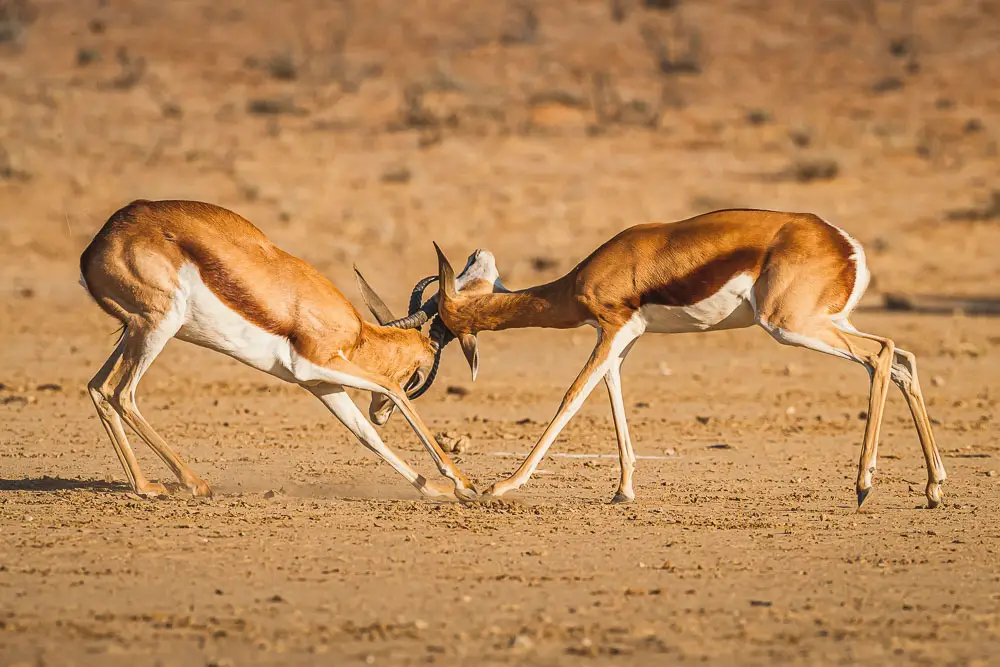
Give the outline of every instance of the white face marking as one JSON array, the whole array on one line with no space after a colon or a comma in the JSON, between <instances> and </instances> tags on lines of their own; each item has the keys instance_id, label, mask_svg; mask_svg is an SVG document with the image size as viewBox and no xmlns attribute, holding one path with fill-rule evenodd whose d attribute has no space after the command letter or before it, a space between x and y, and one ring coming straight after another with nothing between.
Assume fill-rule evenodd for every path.
<instances>
[{"instance_id":1,"label":"white face marking","mask_svg":"<svg viewBox=\"0 0 1000 667\"><path fill-rule=\"evenodd\" d=\"M484 280L493 285L496 292L505 292L509 291L502 285L494 256L490 251L479 249L470 255L464 268L456 277L456 289L460 292L465 285L474 280Z\"/></svg>"},{"instance_id":2,"label":"white face marking","mask_svg":"<svg viewBox=\"0 0 1000 667\"><path fill-rule=\"evenodd\" d=\"M647 304L639 310L645 321L648 331L655 333L683 333L748 327L754 323L754 311L751 301L751 295L754 279L748 274L736 274L719 291L703 300L688 306L676 307Z\"/></svg>"}]
</instances>

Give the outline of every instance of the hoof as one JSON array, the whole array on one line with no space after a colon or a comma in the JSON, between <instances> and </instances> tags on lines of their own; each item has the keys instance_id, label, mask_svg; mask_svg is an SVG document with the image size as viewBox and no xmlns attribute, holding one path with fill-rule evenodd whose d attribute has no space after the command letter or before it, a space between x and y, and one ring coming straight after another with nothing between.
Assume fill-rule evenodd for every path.
<instances>
[{"instance_id":1,"label":"hoof","mask_svg":"<svg viewBox=\"0 0 1000 667\"><path fill-rule=\"evenodd\" d=\"M456 486L454 490L454 493L458 500L464 502L472 502L477 500L481 497L474 487L470 486L469 488L460 488Z\"/></svg>"},{"instance_id":2,"label":"hoof","mask_svg":"<svg viewBox=\"0 0 1000 667\"><path fill-rule=\"evenodd\" d=\"M146 484L136 490L136 492L139 496L150 499L161 497L170 496L169 492L163 484L154 482L147 482Z\"/></svg>"},{"instance_id":3,"label":"hoof","mask_svg":"<svg viewBox=\"0 0 1000 667\"><path fill-rule=\"evenodd\" d=\"M459 499L456 493L456 489L449 484L426 481L419 489L422 494L429 499L441 501L456 501Z\"/></svg>"},{"instance_id":4,"label":"hoof","mask_svg":"<svg viewBox=\"0 0 1000 667\"><path fill-rule=\"evenodd\" d=\"M213 492L207 483L201 480L195 481L186 485L193 497L200 498L209 498L213 497Z\"/></svg>"},{"instance_id":5,"label":"hoof","mask_svg":"<svg viewBox=\"0 0 1000 667\"><path fill-rule=\"evenodd\" d=\"M635 501L634 495L630 496L626 494L619 490L615 495L610 502L610 504L630 503Z\"/></svg>"},{"instance_id":6,"label":"hoof","mask_svg":"<svg viewBox=\"0 0 1000 667\"><path fill-rule=\"evenodd\" d=\"M485 490L481 496L482 499L495 499L499 498L506 493L506 489L498 488L498 484L493 484Z\"/></svg>"},{"instance_id":7,"label":"hoof","mask_svg":"<svg viewBox=\"0 0 1000 667\"><path fill-rule=\"evenodd\" d=\"M873 487L869 487L865 489L857 489L858 507L858 511L860 511L871 493Z\"/></svg>"},{"instance_id":8,"label":"hoof","mask_svg":"<svg viewBox=\"0 0 1000 667\"><path fill-rule=\"evenodd\" d=\"M937 508L943 505L943 493L940 483L931 483L927 485L926 494L928 501L927 509L932 509Z\"/></svg>"}]
</instances>

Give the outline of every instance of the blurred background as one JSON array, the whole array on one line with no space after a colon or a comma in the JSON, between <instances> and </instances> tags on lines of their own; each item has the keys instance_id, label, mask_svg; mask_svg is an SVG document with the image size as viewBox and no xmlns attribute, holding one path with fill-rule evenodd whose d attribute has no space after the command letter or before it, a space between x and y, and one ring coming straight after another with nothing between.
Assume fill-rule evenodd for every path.
<instances>
[{"instance_id":1,"label":"blurred background","mask_svg":"<svg viewBox=\"0 0 1000 667\"><path fill-rule=\"evenodd\" d=\"M1000 648L1000 599L997 595L1000 320L950 312L996 309L1000 238L1000 0L172 0L0 0L0 659L3 665L488 664L664 664L995 664ZM469 505L426 503L302 390L193 345L169 345L144 378L138 396L146 418L219 495L199 503L180 493L153 503L132 496L85 386L111 351L117 326L77 285L79 255L112 211L137 198L192 198L220 204L247 217L283 248L314 263L360 308L351 266L354 261L399 313L414 281L436 270L433 239L459 264L477 246L493 250L506 284L513 289L553 279L624 227L738 206L815 212L863 241L875 279L855 321L915 354L948 475L945 510L923 512L923 459L905 403L890 389L871 512L854 513L858 447L869 407L865 372L843 360L778 345L761 330L644 338L625 366L625 401L639 463L634 505L607 505L619 477L611 412L600 388L567 427L531 483L509 501ZM417 408L442 442L467 442L451 455L481 488L509 474L538 438L595 343L592 329L528 330L482 336L480 376L474 385L457 345L447 351L440 378ZM434 468L402 418L381 429L387 443L425 475ZM927 297L942 315L882 312L888 295ZM133 446L149 478L172 483L168 470L134 437Z\"/></svg>"},{"instance_id":2,"label":"blurred background","mask_svg":"<svg viewBox=\"0 0 1000 667\"><path fill-rule=\"evenodd\" d=\"M887 290L982 294L990 291L1000 233L1000 179L998 175L1000 0L836 0L806 4L784 0L646 0L280 1L0 0L0 289L7 298L78 299L75 259L112 211L135 198L194 198L227 206L249 218L282 247L313 262L359 304L349 269L356 260L400 303L411 281L434 270L433 239L458 259L479 246L495 251L507 283L520 286L557 276L618 230L641 221L678 219L717 208L741 206L813 211L845 227L868 247L876 279L870 299Z\"/></svg>"}]
</instances>

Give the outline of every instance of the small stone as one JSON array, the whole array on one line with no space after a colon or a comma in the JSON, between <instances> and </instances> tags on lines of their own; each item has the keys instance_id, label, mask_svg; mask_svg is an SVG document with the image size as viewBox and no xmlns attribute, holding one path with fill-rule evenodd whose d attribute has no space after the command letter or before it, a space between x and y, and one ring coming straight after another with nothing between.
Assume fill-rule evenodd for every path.
<instances>
[{"instance_id":1,"label":"small stone","mask_svg":"<svg viewBox=\"0 0 1000 667\"><path fill-rule=\"evenodd\" d=\"M945 380L942 376L938 375L931 376L931 384L936 387L945 386Z\"/></svg>"},{"instance_id":2,"label":"small stone","mask_svg":"<svg viewBox=\"0 0 1000 667\"><path fill-rule=\"evenodd\" d=\"M664 376L668 376L673 374L672 369L664 362L659 362L658 367L659 373Z\"/></svg>"},{"instance_id":3,"label":"small stone","mask_svg":"<svg viewBox=\"0 0 1000 667\"><path fill-rule=\"evenodd\" d=\"M534 641L529 637L522 634L518 634L511 638L509 645L511 649L526 651L531 650L534 646Z\"/></svg>"},{"instance_id":4,"label":"small stone","mask_svg":"<svg viewBox=\"0 0 1000 667\"><path fill-rule=\"evenodd\" d=\"M444 451L451 453L462 453L468 450L471 446L471 439L468 435L460 434L450 431L440 432L435 435L435 439Z\"/></svg>"},{"instance_id":5,"label":"small stone","mask_svg":"<svg viewBox=\"0 0 1000 667\"><path fill-rule=\"evenodd\" d=\"M446 394L456 396L463 397L469 394L470 392L466 387L454 385L449 385L446 389Z\"/></svg>"},{"instance_id":6,"label":"small stone","mask_svg":"<svg viewBox=\"0 0 1000 667\"><path fill-rule=\"evenodd\" d=\"M383 183L398 184L404 184L409 182L412 177L412 172L408 167L402 166L395 167L392 167L383 172L381 179Z\"/></svg>"},{"instance_id":7,"label":"small stone","mask_svg":"<svg viewBox=\"0 0 1000 667\"><path fill-rule=\"evenodd\" d=\"M985 473L985 475L988 477L995 477L996 475L996 471L994 470L990 470Z\"/></svg>"},{"instance_id":8,"label":"small stone","mask_svg":"<svg viewBox=\"0 0 1000 667\"><path fill-rule=\"evenodd\" d=\"M707 425L711 419L711 417L705 416L696 416L695 419L700 423L704 425Z\"/></svg>"},{"instance_id":9,"label":"small stone","mask_svg":"<svg viewBox=\"0 0 1000 667\"><path fill-rule=\"evenodd\" d=\"M793 406L789 406L786 410L786 415L790 416L795 414L797 409Z\"/></svg>"},{"instance_id":10,"label":"small stone","mask_svg":"<svg viewBox=\"0 0 1000 667\"><path fill-rule=\"evenodd\" d=\"M264 499L271 499L275 497L276 493L272 490L267 490L263 495Z\"/></svg>"}]
</instances>

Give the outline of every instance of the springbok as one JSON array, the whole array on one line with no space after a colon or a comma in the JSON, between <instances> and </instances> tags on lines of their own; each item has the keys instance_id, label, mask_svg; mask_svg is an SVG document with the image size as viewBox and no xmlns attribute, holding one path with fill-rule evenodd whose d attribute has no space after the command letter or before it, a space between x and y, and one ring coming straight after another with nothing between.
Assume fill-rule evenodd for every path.
<instances>
[{"instance_id":1,"label":"springbok","mask_svg":"<svg viewBox=\"0 0 1000 667\"><path fill-rule=\"evenodd\" d=\"M149 481L140 470L123 428L123 421L145 441L194 496L210 496L212 490L168 446L139 412L134 395L139 381L169 340L173 337L220 352L280 379L300 385L317 397L365 446L386 461L424 495L434 498L476 498L476 489L443 452L410 403L428 389L436 373L445 336L443 327L433 327L430 338L421 333L422 313L395 321L385 309L383 326L366 323L348 300L310 264L275 247L259 229L237 214L215 205L190 201L137 201L125 206L110 217L81 256L81 283L103 310L120 321L124 329L115 350L87 386L133 491L145 497L168 493L164 485ZM369 414L374 422L383 424L398 407L441 471L454 485L426 480L388 448L345 391L345 387L373 392Z\"/></svg>"},{"instance_id":2,"label":"springbok","mask_svg":"<svg viewBox=\"0 0 1000 667\"><path fill-rule=\"evenodd\" d=\"M501 284L493 255L481 249L472 254L464 272L479 275L457 291L453 268L438 247L440 291L433 299L444 325L459 338L476 378L478 363L477 332L526 327L571 328L587 324L597 328L597 344L585 366L570 387L551 422L518 470L509 478L493 485L486 493L498 497L525 484L558 435L602 377L610 394L622 474L613 502L634 500L632 481L635 461L621 390L620 367L637 338L646 332L661 333L701 332L759 325L780 343L809 349L858 362L868 370L871 382L868 414L857 478L858 509L869 496L884 403L890 379L901 389L911 411L929 473L926 494L930 508L942 503L941 484L946 477L919 386L914 355L896 347L891 339L858 331L848 319L868 286L870 276L862 246L843 230L814 215L742 209L717 211L675 223L638 225L620 232L561 278L547 284L511 292Z\"/></svg>"}]
</instances>

